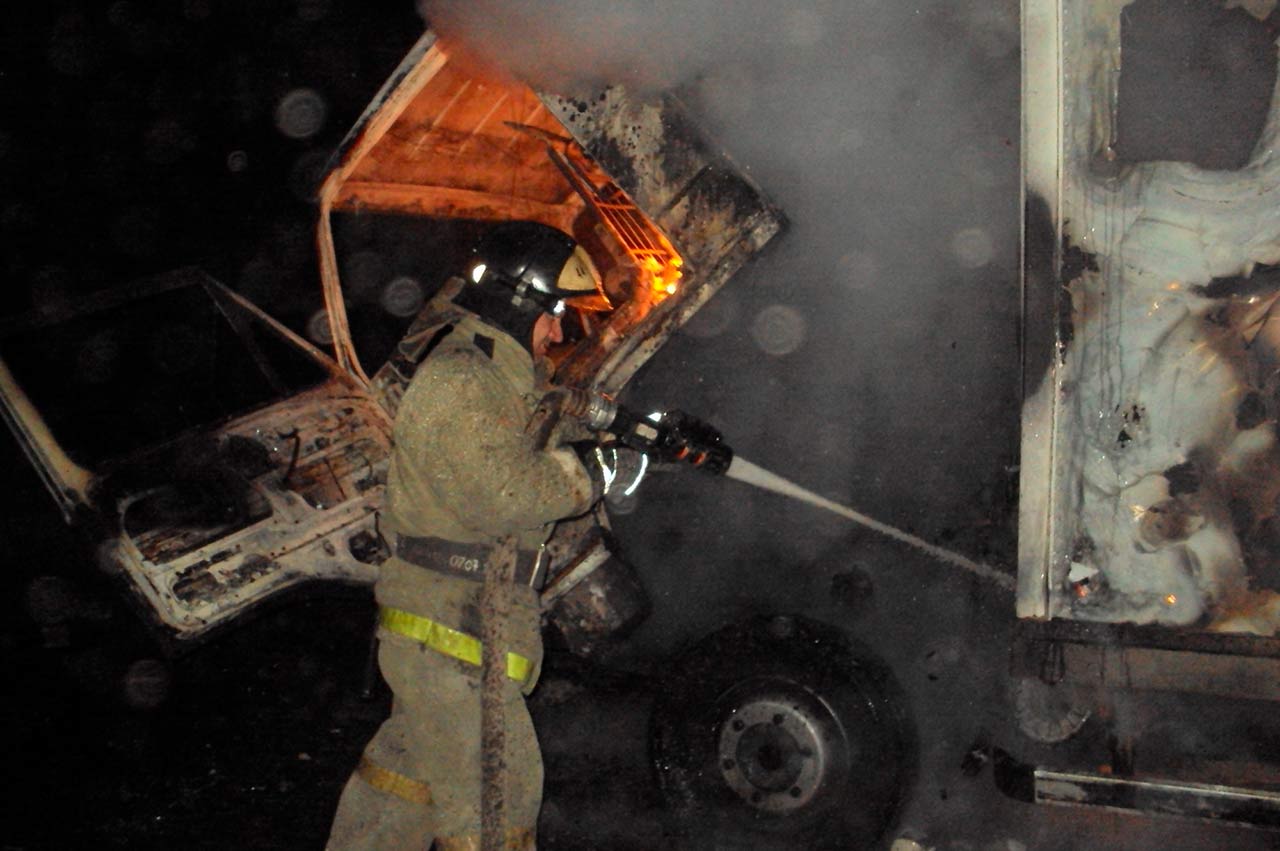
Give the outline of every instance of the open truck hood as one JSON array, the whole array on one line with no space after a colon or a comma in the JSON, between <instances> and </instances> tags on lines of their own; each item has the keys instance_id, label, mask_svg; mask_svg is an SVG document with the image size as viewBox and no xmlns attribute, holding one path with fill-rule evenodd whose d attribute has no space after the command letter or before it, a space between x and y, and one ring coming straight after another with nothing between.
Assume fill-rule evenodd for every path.
<instances>
[{"instance_id":1,"label":"open truck hood","mask_svg":"<svg viewBox=\"0 0 1280 851\"><path fill-rule=\"evenodd\" d=\"M656 350L783 227L783 216L726 156L709 147L674 97L637 98L618 85L570 95L536 92L521 83L481 67L427 31L349 133L320 189L319 253L335 352L339 363L359 376L365 374L350 340L331 222L333 213L380 212L433 219L536 220L572 233L592 254L616 308L603 322L590 323L590 332L559 363L558 380L615 393Z\"/></svg>"}]
</instances>

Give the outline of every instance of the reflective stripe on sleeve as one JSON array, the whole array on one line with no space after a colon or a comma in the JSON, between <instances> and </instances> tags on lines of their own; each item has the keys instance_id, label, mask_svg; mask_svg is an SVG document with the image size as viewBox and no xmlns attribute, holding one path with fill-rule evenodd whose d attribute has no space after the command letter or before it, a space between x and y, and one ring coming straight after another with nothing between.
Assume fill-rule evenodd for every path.
<instances>
[{"instance_id":1,"label":"reflective stripe on sleeve","mask_svg":"<svg viewBox=\"0 0 1280 851\"><path fill-rule=\"evenodd\" d=\"M398 609L382 607L378 618L382 627L397 634L411 638L440 653L476 666L481 665L482 643L472 636L421 616ZM509 678L520 683L526 682L532 672L533 665L530 659L509 651L506 655L506 673Z\"/></svg>"},{"instance_id":2,"label":"reflective stripe on sleeve","mask_svg":"<svg viewBox=\"0 0 1280 851\"><path fill-rule=\"evenodd\" d=\"M365 783L378 790L410 802L424 805L432 803L430 787L426 784L380 766L370 760L366 757L362 757L356 769L356 773Z\"/></svg>"}]
</instances>

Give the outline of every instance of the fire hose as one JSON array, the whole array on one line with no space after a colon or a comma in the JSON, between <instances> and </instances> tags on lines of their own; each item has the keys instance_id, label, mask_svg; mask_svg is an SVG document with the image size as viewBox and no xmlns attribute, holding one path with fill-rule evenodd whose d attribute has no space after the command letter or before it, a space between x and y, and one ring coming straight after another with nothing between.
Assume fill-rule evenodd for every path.
<instances>
[{"instance_id":1,"label":"fire hose","mask_svg":"<svg viewBox=\"0 0 1280 851\"><path fill-rule=\"evenodd\" d=\"M481 851L498 851L505 847L505 711L503 691L506 685L506 621L511 609L510 592L516 560L516 538L507 535L495 544L485 569L480 597L482 670L481 693Z\"/></svg>"}]
</instances>

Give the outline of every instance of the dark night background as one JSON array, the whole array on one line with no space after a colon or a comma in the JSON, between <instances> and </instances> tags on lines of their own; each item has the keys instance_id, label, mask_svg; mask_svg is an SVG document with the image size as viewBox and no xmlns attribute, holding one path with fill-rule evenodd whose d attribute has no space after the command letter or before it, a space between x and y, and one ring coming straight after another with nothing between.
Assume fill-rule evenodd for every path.
<instances>
[{"instance_id":1,"label":"dark night background","mask_svg":"<svg viewBox=\"0 0 1280 851\"><path fill-rule=\"evenodd\" d=\"M804 481L973 556L1011 565L1015 519L1016 412L1017 32L978 18L995 34L969 44L963 72L906 84L880 79L895 101L850 113L869 128L859 136L824 126L795 157L864 156L874 164L850 170L853 190L768 158L775 146L733 134L737 122L765 123L788 142L790 101L779 92L755 102L732 65L692 86L689 98L792 217L795 228L762 268L742 273L751 285L719 298L637 378L636 393L733 423L749 452ZM86 294L184 265L198 265L301 332L320 305L311 192L336 146L424 26L410 0L120 0L11 6L0 41L0 313L56 312ZM362 695L373 609L367 591L327 588L281 601L243 626L177 658L166 654L62 520L14 441L2 435L0 651L10 684L3 705L7 809L0 849L321 848L343 780L387 709L385 688ZM999 796L987 771L973 778L959 768L975 737L1008 734L1003 682L1010 607L974 580L799 507L726 496L705 481L656 483L651 501L617 523L636 560L650 569L656 608L639 641L657 656L627 660L629 672L588 671L565 657L554 659L534 704L549 765L543 848L654 848L667 844L647 770L645 714L663 654L736 617L793 605L871 637L901 679L924 738L920 788L903 824L950 834L948 849L1271 848L1259 833L1030 808ZM352 254L344 279L397 274L409 262L367 226L346 237L376 250ZM798 306L837 276L843 311L813 311L811 346L787 338ZM784 409L821 415L807 434L837 457L795 451L773 431ZM762 358L749 333L716 335L762 307L784 327L752 330L771 358ZM962 23L937 13L920 43L953 47ZM843 217L809 214L855 199L859 240ZM833 259L808 251L806 240L859 247ZM801 281L789 290L766 279L786 262ZM1153 157L1135 123L1128 154ZM896 394L905 373L925 388ZM696 380L677 385L670 378L689 366ZM871 69L892 78L891 54ZM911 165L932 156L937 173ZM757 382L737 379L750 362ZM833 87L850 88L837 67Z\"/></svg>"},{"instance_id":2,"label":"dark night background","mask_svg":"<svg viewBox=\"0 0 1280 851\"><path fill-rule=\"evenodd\" d=\"M47 3L8 9L0 47L0 245L6 314L56 310L86 293L186 265L199 265L300 330L320 302L314 253L312 188L338 142L423 28L421 18L408 2L228 2L221 0L121 3ZM3 712L7 811L0 843L5 849L148 848L320 848L345 773L386 710L386 693L360 699L373 608L365 593L335 591L282 608L178 661L167 658L113 585L93 569L91 556L67 527L8 434L0 451L6 473L0 545L6 553L0 647L9 681ZM278 112L287 95L303 88L312 92L293 115Z\"/></svg>"}]
</instances>

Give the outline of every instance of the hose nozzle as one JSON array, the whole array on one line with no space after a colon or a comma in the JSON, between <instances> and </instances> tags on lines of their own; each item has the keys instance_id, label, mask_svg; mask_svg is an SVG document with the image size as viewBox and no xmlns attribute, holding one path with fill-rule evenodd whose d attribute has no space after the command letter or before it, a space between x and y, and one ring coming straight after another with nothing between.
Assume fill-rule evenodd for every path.
<instances>
[{"instance_id":1,"label":"hose nozzle","mask_svg":"<svg viewBox=\"0 0 1280 851\"><path fill-rule=\"evenodd\" d=\"M539 409L576 418L592 431L608 431L626 446L644 453L658 463L683 463L717 474L724 474L733 459L732 449L725 444L719 431L702 420L678 410L641 415L635 413L604 393L576 388L560 388L547 395L539 405Z\"/></svg>"}]
</instances>

